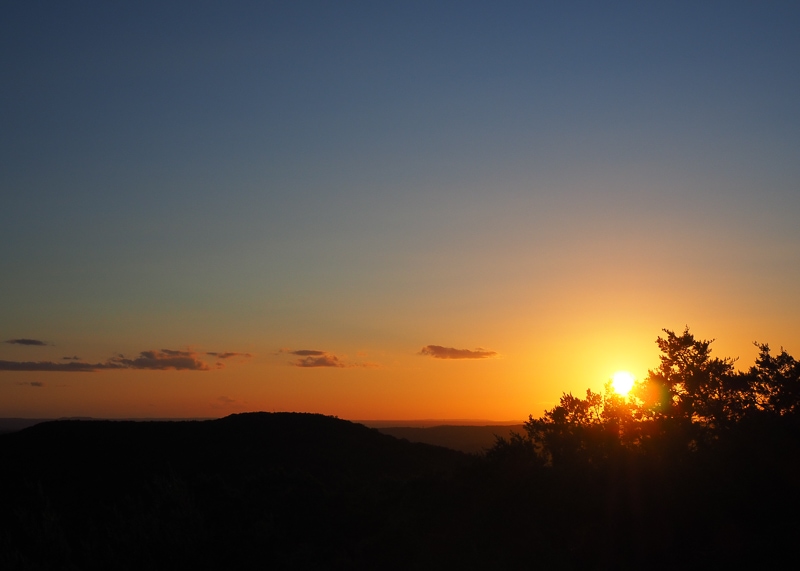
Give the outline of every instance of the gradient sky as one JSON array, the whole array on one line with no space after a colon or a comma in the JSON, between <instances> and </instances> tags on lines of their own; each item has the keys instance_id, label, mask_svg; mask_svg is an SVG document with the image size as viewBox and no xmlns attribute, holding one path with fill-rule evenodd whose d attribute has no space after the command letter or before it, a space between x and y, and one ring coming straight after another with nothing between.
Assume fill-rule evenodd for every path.
<instances>
[{"instance_id":1,"label":"gradient sky","mask_svg":"<svg viewBox=\"0 0 800 571\"><path fill-rule=\"evenodd\" d=\"M597 390L620 368L642 377L659 363L655 339L664 327L714 339L715 355L739 357L739 369L752 365L758 340L800 355L800 5L796 2L100 2L30 2L3 2L0 17L0 416L208 417L249 410L321 412L351 419L524 419L556 404L561 392Z\"/></svg>"}]
</instances>

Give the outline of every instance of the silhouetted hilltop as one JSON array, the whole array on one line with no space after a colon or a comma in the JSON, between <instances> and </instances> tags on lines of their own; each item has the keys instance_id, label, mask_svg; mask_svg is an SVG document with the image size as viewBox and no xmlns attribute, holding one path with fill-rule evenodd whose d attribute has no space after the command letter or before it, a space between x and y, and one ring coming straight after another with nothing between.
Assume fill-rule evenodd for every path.
<instances>
[{"instance_id":1,"label":"silhouetted hilltop","mask_svg":"<svg viewBox=\"0 0 800 571\"><path fill-rule=\"evenodd\" d=\"M371 476L397 474L404 476L441 468L458 456L450 451L419 444L402 442L359 424L317 414L301 413L242 413L215 420L167 422L155 421L61 420L41 423L6 437L1 444L23 456L34 448L39 452L26 459L30 468L42 468L55 462L81 471L90 466L138 467L169 466L173 469L232 471L289 464L295 467L328 474L363 472Z\"/></svg>"},{"instance_id":2,"label":"silhouetted hilltop","mask_svg":"<svg viewBox=\"0 0 800 571\"><path fill-rule=\"evenodd\" d=\"M0 418L0 434L15 432L46 421L51 419L38 419L16 418Z\"/></svg>"},{"instance_id":3,"label":"silhouetted hilltop","mask_svg":"<svg viewBox=\"0 0 800 571\"><path fill-rule=\"evenodd\" d=\"M382 533L382 512L402 499L404 486L411 482L443 477L464 465L468 457L448 449L401 441L358 424L321 415L294 413L246 413L210 421L162 422L105 421L55 421L38 424L19 432L0 436L0 455L4 460L0 491L4 508L0 568L29 569L75 566L88 569L192 566L204 568L214 562L226 567L261 560L274 562L279 569L337 565L345 568Z\"/></svg>"}]
</instances>

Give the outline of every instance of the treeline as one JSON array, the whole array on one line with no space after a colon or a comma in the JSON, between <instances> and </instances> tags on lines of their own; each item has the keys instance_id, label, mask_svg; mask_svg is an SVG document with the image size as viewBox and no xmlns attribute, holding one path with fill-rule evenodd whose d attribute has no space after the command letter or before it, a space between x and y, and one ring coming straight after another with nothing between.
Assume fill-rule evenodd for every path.
<instances>
[{"instance_id":1,"label":"treeline","mask_svg":"<svg viewBox=\"0 0 800 571\"><path fill-rule=\"evenodd\" d=\"M511 478L532 517L543 504L541 495L532 501L529 483L538 482L563 501L563 511L551 510L545 518L566 536L574 538L569 566L612 569L646 563L648 567L664 569L766 567L797 563L796 542L800 532L800 363L782 349L776 356L766 344L758 344L759 354L754 364L746 371L736 371L733 359L712 357L709 340L697 340L686 328L681 335L668 330L656 340L661 352L659 365L625 397L614 392L609 382L602 394L588 390L584 399L565 393L559 404L539 417L530 416L522 433L499 439L487 453L487 463L503 478Z\"/></svg>"},{"instance_id":2,"label":"treeline","mask_svg":"<svg viewBox=\"0 0 800 571\"><path fill-rule=\"evenodd\" d=\"M800 363L782 349L778 355L773 355L768 344L757 344L759 354L754 364L746 371L734 370L734 359L711 357L710 340L697 340L686 328L680 336L669 330L656 340L661 351L659 367L649 372L646 379L636 382L628 395L617 394L609 381L602 394L587 390L585 399L564 393L558 405L537 418L530 416L524 427L524 434L514 434L510 439L500 438L489 452L490 457L497 459L510 455L530 456L530 461L546 466L575 466L597 464L623 452L655 457L670 455L699 454L742 440L770 439L795 428L800 420Z\"/></svg>"}]
</instances>

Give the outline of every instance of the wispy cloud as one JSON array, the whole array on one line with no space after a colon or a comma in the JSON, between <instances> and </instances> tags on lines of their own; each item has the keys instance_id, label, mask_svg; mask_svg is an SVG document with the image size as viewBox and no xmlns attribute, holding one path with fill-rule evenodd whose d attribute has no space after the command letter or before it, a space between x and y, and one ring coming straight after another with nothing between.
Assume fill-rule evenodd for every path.
<instances>
[{"instance_id":1,"label":"wispy cloud","mask_svg":"<svg viewBox=\"0 0 800 571\"><path fill-rule=\"evenodd\" d=\"M319 350L305 349L293 350L284 348L277 352L298 356L299 358L291 362L291 365L302 368L330 367L333 368L379 368L378 364L367 362L350 362L346 360L346 356L338 356L327 351Z\"/></svg>"},{"instance_id":2,"label":"wispy cloud","mask_svg":"<svg viewBox=\"0 0 800 571\"><path fill-rule=\"evenodd\" d=\"M341 368L347 366L341 362L337 356L332 354L324 354L319 356L307 356L296 360L293 364L298 367L308 368L317 367L334 367Z\"/></svg>"},{"instance_id":3,"label":"wispy cloud","mask_svg":"<svg viewBox=\"0 0 800 571\"><path fill-rule=\"evenodd\" d=\"M235 352L207 352L204 354L216 357L220 359L227 359L235 357L250 358L253 356L249 353Z\"/></svg>"},{"instance_id":4,"label":"wispy cloud","mask_svg":"<svg viewBox=\"0 0 800 571\"><path fill-rule=\"evenodd\" d=\"M24 386L28 386L36 388L40 388L45 386L43 382L39 381L33 381L31 382L20 382L16 383L17 385Z\"/></svg>"},{"instance_id":5,"label":"wispy cloud","mask_svg":"<svg viewBox=\"0 0 800 571\"><path fill-rule=\"evenodd\" d=\"M452 348L435 345L427 345L422 348L419 354L432 357L438 359L484 359L496 357L497 353L494 351L486 350L482 348L478 348L474 350Z\"/></svg>"},{"instance_id":6,"label":"wispy cloud","mask_svg":"<svg viewBox=\"0 0 800 571\"><path fill-rule=\"evenodd\" d=\"M111 361L104 363L69 362L65 363L46 361L33 362L29 361L24 362L0 360L0 371L13 371L22 372L27 371L50 372L92 372L107 369L121 369L126 367L116 364Z\"/></svg>"},{"instance_id":7,"label":"wispy cloud","mask_svg":"<svg viewBox=\"0 0 800 571\"><path fill-rule=\"evenodd\" d=\"M219 397L210 403L210 405L213 409L222 410L230 410L234 407L242 405L235 399L224 395Z\"/></svg>"},{"instance_id":8,"label":"wispy cloud","mask_svg":"<svg viewBox=\"0 0 800 571\"><path fill-rule=\"evenodd\" d=\"M194 352L190 351L172 350L166 349L162 349L161 352L163 355L175 357L184 357L193 356Z\"/></svg>"},{"instance_id":9,"label":"wispy cloud","mask_svg":"<svg viewBox=\"0 0 800 571\"><path fill-rule=\"evenodd\" d=\"M180 350L163 349L142 351L138 356L131 358L120 355L99 363L91 363L82 361L78 356L64 357L59 362L49 361L14 361L0 360L0 371L13 371L22 372L27 371L50 372L94 372L104 370L129 369L150 370L180 370L203 371L211 370L211 366L202 360L203 355L215 356L220 359L227 359L233 357L250 357L250 354L233 352L217 353L212 352L200 353L189 350ZM221 363L217 363L218 368L224 367Z\"/></svg>"},{"instance_id":10,"label":"wispy cloud","mask_svg":"<svg viewBox=\"0 0 800 571\"><path fill-rule=\"evenodd\" d=\"M304 357L309 356L322 356L328 354L324 351L316 350L303 349L301 350L286 350L287 353Z\"/></svg>"},{"instance_id":11,"label":"wispy cloud","mask_svg":"<svg viewBox=\"0 0 800 571\"><path fill-rule=\"evenodd\" d=\"M210 369L208 365L197 358L196 353L189 351L183 351L163 349L160 351L144 351L140 352L139 356L133 359L129 359L122 357L111 359L108 363L118 364L123 368L157 370L165 370L169 369L180 370L191 370L206 371Z\"/></svg>"},{"instance_id":12,"label":"wispy cloud","mask_svg":"<svg viewBox=\"0 0 800 571\"><path fill-rule=\"evenodd\" d=\"M5 343L12 344L24 345L29 346L45 346L48 344L43 341L35 339L23 338L19 338L15 339L10 339L5 341Z\"/></svg>"}]
</instances>

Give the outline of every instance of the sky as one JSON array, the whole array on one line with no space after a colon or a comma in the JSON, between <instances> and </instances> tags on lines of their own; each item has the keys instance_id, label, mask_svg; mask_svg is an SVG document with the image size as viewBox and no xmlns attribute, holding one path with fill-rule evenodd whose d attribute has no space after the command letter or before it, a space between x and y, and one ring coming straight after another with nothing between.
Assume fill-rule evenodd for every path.
<instances>
[{"instance_id":1,"label":"sky","mask_svg":"<svg viewBox=\"0 0 800 571\"><path fill-rule=\"evenodd\" d=\"M658 365L656 339L664 328L713 340L714 356L738 357L737 368L747 369L757 356L754 340L800 356L800 65L800 6L795 2L244 2L30 2L3 2L0 11L0 417L85 416L116 418L217 417L241 411L308 411L355 419L525 419L557 404L562 393L601 389L617 369L641 378Z\"/></svg>"}]
</instances>

